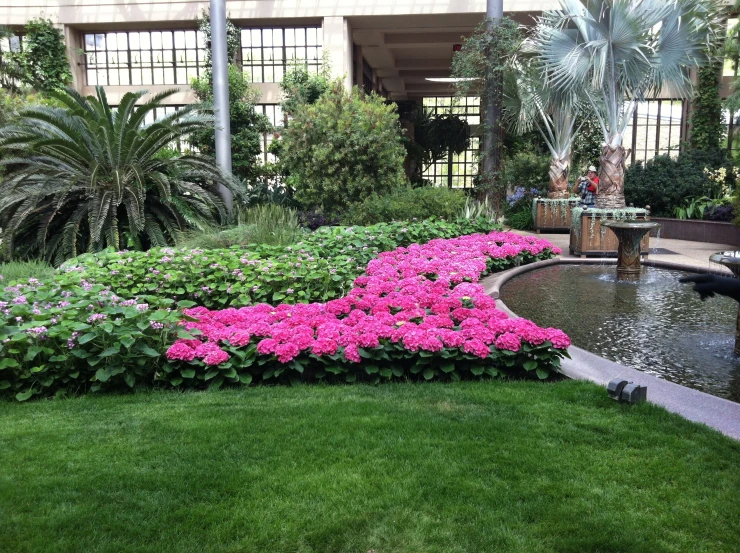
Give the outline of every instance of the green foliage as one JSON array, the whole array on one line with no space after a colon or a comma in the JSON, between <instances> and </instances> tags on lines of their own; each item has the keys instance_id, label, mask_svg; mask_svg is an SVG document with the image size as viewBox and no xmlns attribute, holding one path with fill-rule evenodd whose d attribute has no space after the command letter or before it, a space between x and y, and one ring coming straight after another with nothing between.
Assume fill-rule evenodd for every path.
<instances>
[{"instance_id":1,"label":"green foliage","mask_svg":"<svg viewBox=\"0 0 740 553\"><path fill-rule=\"evenodd\" d=\"M229 248L233 246L247 246L253 244L278 245L289 245L294 243L303 235L303 231L299 225L297 213L292 209L275 204L261 204L248 208L238 215L239 225L228 228L215 228L186 234L178 243L178 247L190 249L216 249Z\"/></svg>"},{"instance_id":2,"label":"green foliage","mask_svg":"<svg viewBox=\"0 0 740 553\"><path fill-rule=\"evenodd\" d=\"M422 174L432 165L447 158L451 154L460 154L468 148L470 143L470 126L463 118L454 114L435 114L429 110L422 108L416 110L414 121L414 130L413 141L407 141L407 150L416 170L412 180L419 183L422 179Z\"/></svg>"},{"instance_id":3,"label":"green foliage","mask_svg":"<svg viewBox=\"0 0 740 553\"><path fill-rule=\"evenodd\" d=\"M206 47L205 52L205 59L203 64L204 70L210 75L207 80L211 80L212 62L211 33L210 18L209 13L204 10L201 13L201 17L197 19L198 29L203 35ZM227 16L226 21L226 41L227 57L231 65L236 63L237 57L241 46L240 31Z\"/></svg>"},{"instance_id":4,"label":"green foliage","mask_svg":"<svg viewBox=\"0 0 740 553\"><path fill-rule=\"evenodd\" d=\"M107 247L116 249L161 246L173 243L179 232L226 220L227 214L218 194L218 185L228 186L239 196L238 184L220 173L211 159L196 154L169 158L158 156L160 151L179 139L212 124L210 118L197 115L198 105L187 106L151 125L145 125L145 118L175 91L163 92L136 106L145 92L124 94L117 111L111 110L102 87L97 87L97 96L85 98L72 90L49 93L63 106L58 108L38 106L22 109L17 120L0 129L0 163L8 168L8 174L0 185L0 225L8 242L9 251L25 257L40 255L57 263L86 251L97 251Z\"/></svg>"},{"instance_id":5,"label":"green foliage","mask_svg":"<svg viewBox=\"0 0 740 553\"><path fill-rule=\"evenodd\" d=\"M64 284L53 281L49 284L33 283L7 288L0 293L0 302L7 306L0 314L0 391L21 401L34 397L102 391L128 390L140 385L153 386L165 361L164 349L180 331L175 330L181 315L176 311L170 311L173 301L154 297L138 297L129 301L121 301L101 286Z\"/></svg>"},{"instance_id":6,"label":"green foliage","mask_svg":"<svg viewBox=\"0 0 740 553\"><path fill-rule=\"evenodd\" d=\"M299 105L290 124L284 131L282 142L284 150L281 160L290 176L288 183L295 188L295 198L304 205L321 207L329 216L340 212L354 202L363 200L374 193L385 194L399 187L405 180L403 167L404 149L401 143L400 129L394 105L386 105L381 97L366 95L355 88L350 94L345 91L341 82L336 82L331 90L320 97L314 105Z\"/></svg>"},{"instance_id":7,"label":"green foliage","mask_svg":"<svg viewBox=\"0 0 740 553\"><path fill-rule=\"evenodd\" d=\"M263 134L272 130L268 118L257 112L255 107L259 99L259 92L245 77L241 68L235 64L240 46L240 30L227 18L226 26L227 36L227 54L230 62L228 69L229 93L229 110L232 152L232 173L239 178L244 179L250 184L256 181L261 174L259 159L261 152ZM214 100L213 91L211 36L209 15L204 11L198 21L199 29L203 34L207 45L204 71L199 78L191 80L191 87L199 101L206 105L212 105ZM215 157L215 128L211 125L192 133L188 141L204 155Z\"/></svg>"},{"instance_id":8,"label":"green foliage","mask_svg":"<svg viewBox=\"0 0 740 553\"><path fill-rule=\"evenodd\" d=\"M421 220L433 217L448 220L454 220L465 204L465 196L462 191L450 189L445 187L424 187L416 188L404 187L387 195L379 196L375 194L369 197L363 202L351 206L344 219L349 224L366 225L384 222L407 220Z\"/></svg>"},{"instance_id":9,"label":"green foliage","mask_svg":"<svg viewBox=\"0 0 740 553\"><path fill-rule=\"evenodd\" d=\"M233 65L228 67L229 89L229 105L232 154L232 171L234 175L251 183L256 181L261 173L259 162L263 134L272 130L269 121L264 115L257 113L255 108L259 94L252 84L247 81L241 70ZM188 141L199 150L201 154L215 157L215 126L210 125L192 133ZM192 80L191 85L197 99L207 105L213 105L213 80L210 72L205 72L200 78Z\"/></svg>"},{"instance_id":10,"label":"green foliage","mask_svg":"<svg viewBox=\"0 0 740 553\"><path fill-rule=\"evenodd\" d=\"M471 220L484 219L489 221L492 223L496 223L499 221L500 217L499 213L495 210L487 196L480 200L467 196L464 205L458 214L457 218Z\"/></svg>"},{"instance_id":11,"label":"green foliage","mask_svg":"<svg viewBox=\"0 0 740 553\"><path fill-rule=\"evenodd\" d=\"M521 230L532 230L534 226L533 214L531 209L523 209L523 208L513 212L511 214L506 216L506 222L512 229Z\"/></svg>"},{"instance_id":12,"label":"green foliage","mask_svg":"<svg viewBox=\"0 0 740 553\"><path fill-rule=\"evenodd\" d=\"M718 150L726 132L721 100L720 95L720 76L722 69L722 60L711 59L711 62L699 68L698 73L698 82L693 101L693 108L691 118L691 146L699 150L710 151Z\"/></svg>"},{"instance_id":13,"label":"green foliage","mask_svg":"<svg viewBox=\"0 0 740 553\"><path fill-rule=\"evenodd\" d=\"M514 190L519 187L527 189L535 188L544 194L548 190L549 184L549 176L550 160L549 156L525 153L519 153L506 160L505 165L504 181L508 190Z\"/></svg>"},{"instance_id":14,"label":"green foliage","mask_svg":"<svg viewBox=\"0 0 740 553\"><path fill-rule=\"evenodd\" d=\"M625 174L625 198L627 203L642 207L650 205L652 215L672 217L676 208L683 207L686 199L693 196L705 196L713 186L705 170L732 166L721 151L707 152L696 150L687 150L674 159L667 156L659 156L645 163L639 162L629 166ZM734 179L732 173L728 172L728 179Z\"/></svg>"},{"instance_id":15,"label":"green foliage","mask_svg":"<svg viewBox=\"0 0 740 553\"><path fill-rule=\"evenodd\" d=\"M23 48L3 53L3 65L0 69L11 78L4 85L12 84L15 79L37 91L51 91L63 88L71 83L72 75L66 49L63 32L47 19L40 18L31 20L24 26Z\"/></svg>"},{"instance_id":16,"label":"green foliage","mask_svg":"<svg viewBox=\"0 0 740 553\"><path fill-rule=\"evenodd\" d=\"M498 21L484 20L476 29L472 35L463 39L462 49L453 55L452 64L452 76L458 79L455 83L458 96L485 96L489 101L482 104L480 129L481 135L490 137L492 150L482 152L482 162L484 167L488 167L479 182L485 185L489 191L503 192L500 186L495 186L496 180L500 177L503 148L502 132L503 92L504 72L521 48L524 36L518 23L507 17ZM493 110L494 128L488 128L487 122L489 110Z\"/></svg>"},{"instance_id":17,"label":"green foliage","mask_svg":"<svg viewBox=\"0 0 740 553\"><path fill-rule=\"evenodd\" d=\"M33 260L31 261L23 261L0 263L0 286L5 286L21 282L26 282L32 278L44 281L52 277L56 271L51 265L39 260Z\"/></svg>"},{"instance_id":18,"label":"green foliage","mask_svg":"<svg viewBox=\"0 0 740 553\"><path fill-rule=\"evenodd\" d=\"M584 175L588 167L593 165L598 167L600 158L602 153L602 147L604 139L603 132L596 117L592 114L581 115L581 117L577 123L578 128L573 145L573 149L571 171L571 175L576 174Z\"/></svg>"},{"instance_id":19,"label":"green foliage","mask_svg":"<svg viewBox=\"0 0 740 553\"><path fill-rule=\"evenodd\" d=\"M250 235L254 243L272 245L288 245L294 243L303 233L295 210L278 205L268 203L248 208L243 214L243 220L245 224L251 227Z\"/></svg>"},{"instance_id":20,"label":"green foliage","mask_svg":"<svg viewBox=\"0 0 740 553\"><path fill-rule=\"evenodd\" d=\"M313 105L325 93L329 91L332 85L328 65L326 61L318 74L310 73L305 66L298 63L286 71L280 84L283 95L283 100L281 104L282 111L287 115L291 115L302 105Z\"/></svg>"},{"instance_id":21,"label":"green foliage","mask_svg":"<svg viewBox=\"0 0 740 553\"><path fill-rule=\"evenodd\" d=\"M385 223L367 227L336 227L320 229L293 246L253 245L246 250L240 246L217 250L161 249L144 252L105 252L84 255L64 265L67 272L57 280L76 282L80 277L90 282L111 287L115 294L128 298L141 294L155 294L162 297L192 300L203 306L215 309L259 303L290 303L324 301L341 297L351 288L354 281L365 269L368 263L381 252L416 243L424 243L435 238L450 238L477 232L488 232L498 227L484 219L453 222L428 220L417 223Z\"/></svg>"}]
</instances>

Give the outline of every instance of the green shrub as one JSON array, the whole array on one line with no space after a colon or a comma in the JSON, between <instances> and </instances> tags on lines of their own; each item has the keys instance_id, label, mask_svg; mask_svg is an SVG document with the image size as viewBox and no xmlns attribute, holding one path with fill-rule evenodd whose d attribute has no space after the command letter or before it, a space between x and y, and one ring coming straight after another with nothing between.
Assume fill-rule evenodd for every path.
<instances>
[{"instance_id":1,"label":"green shrub","mask_svg":"<svg viewBox=\"0 0 740 553\"><path fill-rule=\"evenodd\" d=\"M366 227L326 227L318 230L293 246L253 245L246 251L241 247L214 250L154 249L147 252L104 252L84 255L66 264L57 280L75 283L82 277L88 282L108 286L119 296L129 298L141 294L152 294L177 300L187 299L212 309L253 304L281 302L288 303L323 301L340 297L350 289L355 278L363 272L368 262L381 252L416 243L424 243L436 238L451 238L463 235L494 230L498 227L485 219L450 222L431 220L414 223L387 223Z\"/></svg>"},{"instance_id":2,"label":"green shrub","mask_svg":"<svg viewBox=\"0 0 740 553\"><path fill-rule=\"evenodd\" d=\"M170 300L157 297L143 296L123 301L101 286L62 284L65 278L48 284L31 284L7 287L0 294L0 391L22 401L34 396L99 391L127 390L141 384L152 385L158 378L158 372L166 361L164 354L166 345L174 339L176 325L182 314L169 310L175 304ZM193 304L182 303L181 308Z\"/></svg>"},{"instance_id":3,"label":"green shrub","mask_svg":"<svg viewBox=\"0 0 740 553\"><path fill-rule=\"evenodd\" d=\"M504 180L507 186L507 190L513 191L518 188L530 189L535 188L542 193L546 193L549 187L549 179L550 157L543 155L539 155L528 153L518 153L513 156L505 160L504 171Z\"/></svg>"},{"instance_id":4,"label":"green shrub","mask_svg":"<svg viewBox=\"0 0 740 553\"><path fill-rule=\"evenodd\" d=\"M379 196L375 194L364 201L351 207L345 218L348 223L352 224L363 225L402 220L421 220L433 217L449 220L454 220L465 205L465 194L459 190L454 190L444 187L425 187L417 188L405 187L388 195Z\"/></svg>"},{"instance_id":5,"label":"green shrub","mask_svg":"<svg viewBox=\"0 0 740 553\"><path fill-rule=\"evenodd\" d=\"M400 128L394 105L386 105L381 97L365 94L356 89L349 93L345 91L341 82L337 82L312 105L303 104L297 107L290 125L283 131L281 163L289 175L289 183L295 190L296 199L308 207L322 207L326 215L334 215L346 209L352 202L361 201L374 193L383 195L399 187L405 180L403 165L405 154L401 141Z\"/></svg>"},{"instance_id":6,"label":"green shrub","mask_svg":"<svg viewBox=\"0 0 740 553\"><path fill-rule=\"evenodd\" d=\"M14 262L0 263L0 283L4 286L21 282L26 282L30 279L45 280L53 276L56 271L51 265L39 260L34 260L25 262Z\"/></svg>"},{"instance_id":7,"label":"green shrub","mask_svg":"<svg viewBox=\"0 0 740 553\"><path fill-rule=\"evenodd\" d=\"M506 217L506 222L512 229L521 230L532 230L534 226L534 221L531 207L529 208L525 208L512 213Z\"/></svg>"},{"instance_id":8,"label":"green shrub","mask_svg":"<svg viewBox=\"0 0 740 553\"><path fill-rule=\"evenodd\" d=\"M638 162L630 166L625 173L625 199L628 205L633 204L638 207L650 206L651 213L656 216L673 217L676 209L684 206L686 199L693 196L715 196L711 189L714 185L704 170L725 167L730 168L731 164L723 152L706 152L699 150L689 150L682 153L675 159L665 156L659 156L645 163ZM732 172L728 171L729 178L734 179Z\"/></svg>"}]
</instances>

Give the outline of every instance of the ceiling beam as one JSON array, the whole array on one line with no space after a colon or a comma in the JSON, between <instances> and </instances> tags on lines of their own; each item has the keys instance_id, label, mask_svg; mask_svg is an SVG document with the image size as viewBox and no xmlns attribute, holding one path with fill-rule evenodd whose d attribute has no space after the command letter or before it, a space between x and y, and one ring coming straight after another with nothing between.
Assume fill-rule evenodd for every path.
<instances>
[{"instance_id":1,"label":"ceiling beam","mask_svg":"<svg viewBox=\"0 0 740 553\"><path fill-rule=\"evenodd\" d=\"M390 47L396 46L411 47L425 47L431 45L447 44L451 45L463 42L463 33L459 32L436 32L432 33L387 33L384 37L385 44Z\"/></svg>"},{"instance_id":2,"label":"ceiling beam","mask_svg":"<svg viewBox=\"0 0 740 553\"><path fill-rule=\"evenodd\" d=\"M449 69L451 64L451 56L450 58L436 59L427 59L405 58L397 58L395 66L400 70L407 69Z\"/></svg>"}]
</instances>

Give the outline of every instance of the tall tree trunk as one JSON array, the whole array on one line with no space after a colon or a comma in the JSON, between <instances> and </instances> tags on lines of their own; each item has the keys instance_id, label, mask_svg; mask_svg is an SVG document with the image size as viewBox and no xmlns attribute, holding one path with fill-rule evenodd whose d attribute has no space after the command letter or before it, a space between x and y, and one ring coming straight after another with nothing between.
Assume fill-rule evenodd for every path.
<instances>
[{"instance_id":1,"label":"tall tree trunk","mask_svg":"<svg viewBox=\"0 0 740 553\"><path fill-rule=\"evenodd\" d=\"M502 117L503 91L503 71L491 68L493 61L489 60L488 68L484 77L485 97L483 103L485 107L485 112L483 130L483 154L482 161L484 176L496 182L501 180L500 170L501 166L503 135ZM503 0L487 0L486 5L487 28L489 32L500 23L503 16ZM499 59L494 61L499 64Z\"/></svg>"},{"instance_id":2,"label":"tall tree trunk","mask_svg":"<svg viewBox=\"0 0 740 553\"><path fill-rule=\"evenodd\" d=\"M548 198L553 199L560 199L567 198L571 195L568 189L569 160L565 159L559 159L553 158L549 169L550 187L548 194Z\"/></svg>"},{"instance_id":3,"label":"tall tree trunk","mask_svg":"<svg viewBox=\"0 0 740 553\"><path fill-rule=\"evenodd\" d=\"M609 145L605 145L602 150L602 154L600 158L600 172L599 177L600 181L595 202L596 207L602 209L620 209L625 207L624 188L624 181L626 150L621 146L613 147Z\"/></svg>"}]
</instances>

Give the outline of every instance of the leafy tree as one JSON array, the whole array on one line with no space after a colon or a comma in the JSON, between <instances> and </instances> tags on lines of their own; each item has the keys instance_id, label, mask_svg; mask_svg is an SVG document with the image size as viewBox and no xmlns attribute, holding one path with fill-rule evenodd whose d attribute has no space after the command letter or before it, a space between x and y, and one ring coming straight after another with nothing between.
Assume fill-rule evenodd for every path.
<instances>
[{"instance_id":1,"label":"leafy tree","mask_svg":"<svg viewBox=\"0 0 740 553\"><path fill-rule=\"evenodd\" d=\"M16 121L0 129L0 164L8 167L9 173L0 185L0 223L11 250L23 256L39 254L57 263L81 253L112 247L116 249L161 246L173 243L178 233L193 227L200 228L228 217L218 194L218 185L225 185L239 194L239 187L217 169L212 159L199 155L168 156L160 154L168 145L213 123L212 118L198 114L198 105L190 105L150 125L145 125L145 118L176 90L163 92L138 105L145 92L125 94L117 110L110 109L103 87L97 87L97 97L83 97L71 89L50 93L63 107L36 106L22 109Z\"/></svg>"},{"instance_id":2,"label":"leafy tree","mask_svg":"<svg viewBox=\"0 0 740 553\"><path fill-rule=\"evenodd\" d=\"M598 117L605 143L600 160L600 185L597 197L597 208L619 208L624 206L624 176L626 152L623 146L623 137L637 103L669 86L683 95L692 88L688 69L703 64L706 49L713 39L716 23L716 6L712 0L591 0L584 2L577 0L560 0L561 10L545 12L538 22L534 39L547 67L548 78L558 89L570 91L584 90ZM600 114L596 104L603 101L604 113Z\"/></svg>"},{"instance_id":3,"label":"leafy tree","mask_svg":"<svg viewBox=\"0 0 740 553\"><path fill-rule=\"evenodd\" d=\"M520 48L524 37L518 24L509 18L505 17L499 21L487 20L481 23L472 35L463 40L462 49L453 56L452 65L452 76L458 79L455 85L459 96L481 96L493 101L482 101L481 120L481 133L490 140L483 140L486 144L490 141L490 147L484 146L481 159L483 171L479 174L478 183L496 196L500 196L506 192L501 185L500 175L503 147L502 107L503 103L503 82L505 70ZM496 197L493 202L497 204L504 198Z\"/></svg>"},{"instance_id":4,"label":"leafy tree","mask_svg":"<svg viewBox=\"0 0 740 553\"><path fill-rule=\"evenodd\" d=\"M21 48L15 49L3 53L3 63L0 69L4 76L3 84L12 88L16 88L16 81L37 91L50 91L64 87L71 83L72 76L63 34L49 19L33 19L26 24L23 30L24 35ZM8 36L10 32L6 31L2 34Z\"/></svg>"},{"instance_id":5,"label":"leafy tree","mask_svg":"<svg viewBox=\"0 0 740 553\"><path fill-rule=\"evenodd\" d=\"M300 105L306 104L310 105L315 103L322 95L331 89L331 82L328 64L325 61L319 74L310 73L305 65L298 63L284 74L280 87L283 93L283 100L281 104L282 111L287 115L292 115Z\"/></svg>"},{"instance_id":6,"label":"leafy tree","mask_svg":"<svg viewBox=\"0 0 740 553\"><path fill-rule=\"evenodd\" d=\"M262 135L272 129L270 122L265 116L257 112L255 107L259 98L259 93L244 76L243 71L231 62L228 69L229 91L229 106L232 154L232 174L251 183L258 179L261 173L259 158L261 153ZM199 28L206 38L207 49L205 71L199 78L192 81L191 86L198 100L205 105L213 105L213 81L210 44L210 20L205 12L199 21ZM215 157L215 130L213 126L203 128L193 133L188 141L203 154ZM227 52L230 60L235 60L239 45L239 30L227 19Z\"/></svg>"},{"instance_id":7,"label":"leafy tree","mask_svg":"<svg viewBox=\"0 0 740 553\"><path fill-rule=\"evenodd\" d=\"M296 109L289 124L283 132L283 156L281 160L290 174L289 182L296 191L296 199L308 206L321 207L326 214L332 215L340 212L352 203L362 201L373 193L382 194L392 191L406 181L403 168L404 154L395 105L386 105L382 98L375 95L366 95L355 88L350 94L344 90L342 83L338 81L312 105L302 104Z\"/></svg>"}]
</instances>

